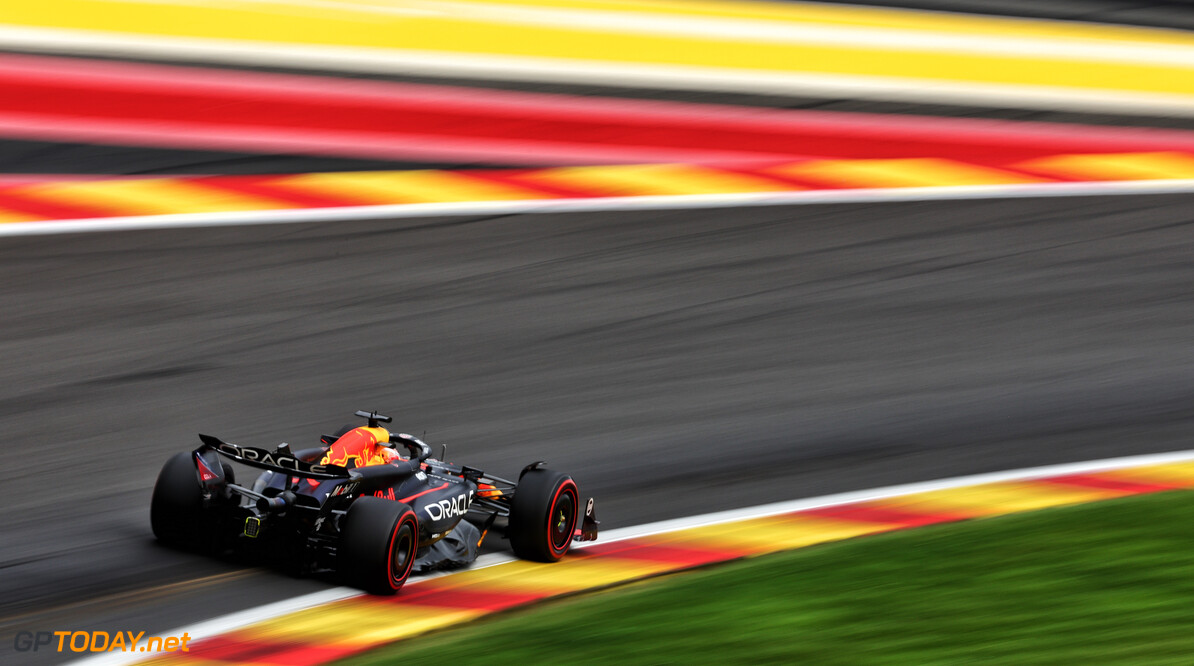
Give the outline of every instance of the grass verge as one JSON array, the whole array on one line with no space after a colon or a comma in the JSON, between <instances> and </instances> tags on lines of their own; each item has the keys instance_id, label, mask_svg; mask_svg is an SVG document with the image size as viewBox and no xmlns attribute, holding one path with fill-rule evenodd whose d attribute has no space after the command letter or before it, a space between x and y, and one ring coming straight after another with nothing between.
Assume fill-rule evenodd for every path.
<instances>
[{"instance_id":1,"label":"grass verge","mask_svg":"<svg viewBox=\"0 0 1194 666\"><path fill-rule=\"evenodd\" d=\"M398 643L340 663L353 666L404 663L492 664L496 663L645 664L681 663L954 664L975 662L1017 664L1115 663L1194 664L1194 493L1180 491L892 533L747 560L500 615L472 625Z\"/></svg>"}]
</instances>

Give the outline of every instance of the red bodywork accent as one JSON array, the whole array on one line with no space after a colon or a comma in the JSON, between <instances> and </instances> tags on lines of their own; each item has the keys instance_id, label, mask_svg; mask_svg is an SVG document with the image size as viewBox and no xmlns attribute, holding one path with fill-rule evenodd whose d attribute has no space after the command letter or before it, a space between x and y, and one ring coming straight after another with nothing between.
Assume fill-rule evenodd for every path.
<instances>
[{"instance_id":1,"label":"red bodywork accent","mask_svg":"<svg viewBox=\"0 0 1194 666\"><path fill-rule=\"evenodd\" d=\"M448 486L448 482L444 482L443 484L437 487L428 489L410 496L401 499L400 501L404 503L408 503L414 499L435 491L440 490Z\"/></svg>"},{"instance_id":2,"label":"red bodywork accent","mask_svg":"<svg viewBox=\"0 0 1194 666\"><path fill-rule=\"evenodd\" d=\"M375 491L373 496L384 499L395 500L395 493L393 488L389 488L386 492L381 490Z\"/></svg>"},{"instance_id":3,"label":"red bodywork accent","mask_svg":"<svg viewBox=\"0 0 1194 666\"><path fill-rule=\"evenodd\" d=\"M216 479L220 477L207 463L202 456L197 453L194 455L201 481L205 483Z\"/></svg>"}]
</instances>

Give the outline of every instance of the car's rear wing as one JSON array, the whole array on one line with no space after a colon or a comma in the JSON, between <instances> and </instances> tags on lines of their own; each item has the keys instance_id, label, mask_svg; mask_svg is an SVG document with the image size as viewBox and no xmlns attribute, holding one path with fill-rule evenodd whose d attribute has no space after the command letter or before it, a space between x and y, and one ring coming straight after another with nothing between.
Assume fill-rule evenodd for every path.
<instances>
[{"instance_id":1,"label":"car's rear wing","mask_svg":"<svg viewBox=\"0 0 1194 666\"><path fill-rule=\"evenodd\" d=\"M241 446L229 443L212 436L200 434L199 437L203 443L201 450L213 450L226 457L237 462L254 467L278 472L291 476L325 480L350 479L349 471L341 466L306 462L295 457L289 451L277 450L272 452L264 449Z\"/></svg>"}]
</instances>

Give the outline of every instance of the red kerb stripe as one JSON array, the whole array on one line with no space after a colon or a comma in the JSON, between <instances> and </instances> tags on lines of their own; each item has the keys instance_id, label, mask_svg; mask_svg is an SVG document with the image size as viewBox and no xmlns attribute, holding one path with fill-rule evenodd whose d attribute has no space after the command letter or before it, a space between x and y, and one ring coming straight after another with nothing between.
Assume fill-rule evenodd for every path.
<instances>
[{"instance_id":1,"label":"red kerb stripe","mask_svg":"<svg viewBox=\"0 0 1194 666\"><path fill-rule=\"evenodd\" d=\"M1047 478L1040 480L1050 483L1118 492L1125 494L1142 494L1177 489L1184 486L1155 483L1145 483L1122 480L1100 476L1096 474L1079 474Z\"/></svg>"},{"instance_id":2,"label":"red kerb stripe","mask_svg":"<svg viewBox=\"0 0 1194 666\"><path fill-rule=\"evenodd\" d=\"M628 540L603 544L598 543L575 552L572 556L610 558L670 563L679 566L695 566L734 559L743 555L743 553L724 549L700 549L645 543L639 540Z\"/></svg>"},{"instance_id":3,"label":"red kerb stripe","mask_svg":"<svg viewBox=\"0 0 1194 666\"><path fill-rule=\"evenodd\" d=\"M46 219L82 219L114 216L120 214L112 210L78 203L77 200L65 201L66 197L58 197L62 200L52 200L48 198L35 198L27 194L19 187L0 188L0 207Z\"/></svg>"},{"instance_id":4,"label":"red kerb stripe","mask_svg":"<svg viewBox=\"0 0 1194 666\"><path fill-rule=\"evenodd\" d=\"M199 178L191 181L208 187L236 192L250 196L268 199L296 208L310 208L341 207L372 204L347 197L328 196L311 191L307 191L299 186L287 187L284 183L289 176L234 176L230 177L211 177Z\"/></svg>"},{"instance_id":5,"label":"red kerb stripe","mask_svg":"<svg viewBox=\"0 0 1194 666\"><path fill-rule=\"evenodd\" d=\"M723 105L599 98L318 77L109 62L40 56L0 55L0 85L7 92L2 116L5 136L34 136L50 140L152 141L162 146L231 145L331 154L449 156L540 164L778 159L797 156L839 158L942 157L983 164L1007 164L1049 154L1164 151L1194 151L1194 131L1097 127L1041 123L732 107Z\"/></svg>"},{"instance_id":6,"label":"red kerb stripe","mask_svg":"<svg viewBox=\"0 0 1194 666\"><path fill-rule=\"evenodd\" d=\"M342 658L360 650L356 648L343 646L327 646L310 643L277 643L251 636L251 634L242 633L235 635L223 635L189 643L186 657L191 660L216 660L220 661L265 664L285 664L291 666L313 666Z\"/></svg>"}]
</instances>

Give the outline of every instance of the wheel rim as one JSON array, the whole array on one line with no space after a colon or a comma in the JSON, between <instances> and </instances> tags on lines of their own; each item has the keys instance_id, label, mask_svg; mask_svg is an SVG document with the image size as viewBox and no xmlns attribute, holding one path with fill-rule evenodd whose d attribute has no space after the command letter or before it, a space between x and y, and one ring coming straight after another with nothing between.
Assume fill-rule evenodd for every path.
<instances>
[{"instance_id":1,"label":"wheel rim","mask_svg":"<svg viewBox=\"0 0 1194 666\"><path fill-rule=\"evenodd\" d=\"M412 563L413 555L414 532L409 522L404 521L399 525L392 551L390 564L391 576L395 583L400 583L404 580Z\"/></svg>"},{"instance_id":2,"label":"wheel rim","mask_svg":"<svg viewBox=\"0 0 1194 666\"><path fill-rule=\"evenodd\" d=\"M552 510L552 517L549 525L551 545L554 551L561 552L566 549L570 542L573 534L576 517L576 500L575 495L570 489L560 494Z\"/></svg>"}]
</instances>

